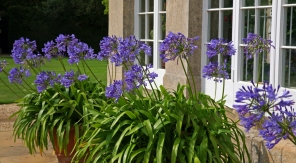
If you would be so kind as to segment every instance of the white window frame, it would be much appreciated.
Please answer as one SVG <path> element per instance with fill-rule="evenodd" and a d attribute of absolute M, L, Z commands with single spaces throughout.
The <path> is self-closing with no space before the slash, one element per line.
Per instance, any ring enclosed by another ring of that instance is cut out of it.
<path fill-rule="evenodd" d="M 153 68 L 150 69 L 151 72 L 154 72 L 158 74 L 158 76 L 155 80 L 155 82 L 158 86 L 163 85 L 163 78 L 166 71 L 164 71 L 166 70 L 161 68 L 161 65 L 162 61 L 160 57 L 159 45 L 163 40 L 159 39 L 161 38 L 161 34 L 160 30 L 162 30 L 161 25 L 162 25 L 161 18 L 161 14 L 166 14 L 166 11 L 161 11 L 161 0 L 153 0 L 154 2 L 154 12 L 140 12 L 140 1 L 145 1 L 145 5 L 146 11 L 149 4 L 148 3 L 149 0 L 135 0 L 134 3 L 134 31 L 136 38 L 140 38 L 140 28 L 142 28 L 138 25 L 140 24 L 140 18 L 139 20 L 140 15 L 154 14 L 153 15 L 153 39 L 140 39 L 141 41 L 145 42 L 150 41 L 148 42 L 153 42 L 153 49 L 152 53 L 153 57 Z M 148 33 L 149 35 L 149 31 L 145 31 L 146 38 Z M 148 86 L 147 84 L 147 88 L 151 89 L 149 84 Z M 145 62 L 147 63 L 147 58 L 146 56 Z M 144 20 L 147 21 L 147 18 Z M 148 22 L 144 23 L 147 24 L 147 23 Z"/>
<path fill-rule="evenodd" d="M 237 54 L 232 57 L 232 69 L 231 80 L 234 84 L 226 83 L 226 91 L 228 86 L 231 90 L 224 93 L 230 98 L 226 98 L 227 101 L 226 104 L 231 107 L 234 102 L 236 92 L 243 86 L 251 86 L 252 84 L 247 81 L 242 81 L 243 69 L 243 46 L 242 42 L 243 34 L 244 21 L 243 14 L 244 9 L 255 9 L 255 14 L 257 18 L 255 18 L 255 33 L 259 33 L 258 20 L 260 14 L 258 14 L 259 10 L 258 9 L 266 8 L 267 6 L 258 6 L 258 0 L 255 0 L 255 7 L 243 7 L 244 0 L 233 0 L 233 35 L 232 35 L 234 46 L 237 50 Z M 282 57 L 283 53 L 283 49 L 291 49 L 295 50 L 296 46 L 290 46 L 284 45 L 284 41 L 285 29 L 287 26 L 285 15 L 285 7 L 295 7 L 296 9 L 296 4 L 285 4 L 287 0 L 273 0 L 271 7 L 272 11 L 271 30 L 271 37 L 272 43 L 276 48 L 271 48 L 270 55 L 270 74 L 269 83 L 273 84 L 273 86 L 277 87 L 277 85 L 283 85 L 284 70 L 283 69 L 283 61 Z M 207 29 L 208 21 L 208 16 L 207 12 L 208 6 L 208 0 L 203 0 L 203 35 L 202 37 L 204 41 L 202 48 L 202 68 L 207 62 L 206 52 L 206 48 L 208 28 Z M 202 84 L 203 91 L 213 97 L 214 82 L 209 80 L 203 79 Z M 282 90 L 285 89 L 290 91 L 291 94 L 295 99 L 296 95 L 296 88 L 288 88 L 282 87 Z M 219 94 L 219 88 L 216 93 Z M 254 76 L 256 75 L 256 70 Z M 220 83 L 218 87 L 220 87 Z M 232 91 L 232 93 L 228 93 Z"/>
<path fill-rule="evenodd" d="M 233 10 L 233 17 L 232 24 L 236 23 L 234 18 L 235 14 L 233 8 L 222 8 L 223 4 L 223 0 L 219 0 L 219 8 L 209 9 L 210 4 L 210 0 L 203 0 L 203 18 L 202 41 L 203 39 L 201 50 L 202 48 L 201 65 L 201 71 L 202 71 L 204 66 L 207 65 L 207 64 L 209 60 L 206 54 L 207 49 L 206 45 L 208 44 L 209 31 L 207 25 L 208 27 L 210 23 L 209 20 L 209 16 L 208 12 L 215 11 L 219 11 L 218 36 L 220 38 L 222 38 L 222 20 L 223 18 L 221 13 L 226 10 Z M 222 95 L 223 87 L 223 83 L 217 83 L 217 86 L 215 81 L 202 78 L 202 86 L 201 88 L 203 92 L 209 95 L 213 98 L 215 98 L 215 94 L 216 92 L 216 97 L 215 101 L 221 99 Z M 225 80 L 225 84 L 224 95 L 227 95 L 225 99 L 226 101 L 226 105 L 228 106 L 232 106 L 233 104 L 233 90 L 234 86 L 233 84 L 234 74 L 232 70 L 231 72 L 231 79 L 229 79 Z M 234 61 L 234 56 L 232 56 L 231 59 L 231 69 L 233 70 L 234 68 L 234 64 L 233 59 Z M 234 36 L 234 31 L 233 25 L 232 34 L 232 39 L 233 41 L 235 37 Z M 218 60 L 220 60 L 220 56 L 218 56 Z M 203 74 L 202 72 L 200 73 Z"/>

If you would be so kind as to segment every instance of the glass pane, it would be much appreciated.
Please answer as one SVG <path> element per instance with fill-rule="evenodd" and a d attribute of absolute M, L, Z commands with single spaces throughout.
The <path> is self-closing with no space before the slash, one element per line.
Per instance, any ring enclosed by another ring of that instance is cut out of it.
<path fill-rule="evenodd" d="M 244 7 L 251 6 L 255 6 L 255 0 L 245 0 L 244 3 Z"/>
<path fill-rule="evenodd" d="M 295 41 L 296 35 L 296 7 L 290 7 L 285 9 L 285 14 L 286 22 L 287 22 L 285 26 L 286 26 L 284 32 L 285 32 L 284 37 L 284 45 L 289 46 L 296 46 L 296 39 Z"/>
<path fill-rule="evenodd" d="M 254 33 L 255 27 L 255 9 L 250 9 L 248 10 L 243 10 L 244 18 L 244 25 L 246 25 L 242 28 L 244 28 L 243 33 L 244 31 L 243 35 L 243 38 L 246 38 L 248 34 L 248 33 L 252 32 L 250 33 Z"/>
<path fill-rule="evenodd" d="M 224 0 L 224 6 L 222 7 L 226 8 L 230 8 L 233 7 L 233 0 Z"/>
<path fill-rule="evenodd" d="M 153 42 L 151 41 L 145 43 L 151 47 L 151 49 L 152 55 L 150 56 L 145 55 L 146 58 L 145 61 L 146 64 L 150 64 L 153 65 Z"/>
<path fill-rule="evenodd" d="M 241 80 L 246 81 L 251 81 L 253 78 L 253 71 L 254 59 L 248 59 L 244 53 L 243 54 L 243 79 Z"/>
<path fill-rule="evenodd" d="M 140 19 L 139 22 L 140 22 L 139 26 L 140 28 L 139 29 L 140 35 L 140 39 L 145 39 L 145 15 L 140 15 L 139 18 Z"/>
<path fill-rule="evenodd" d="M 148 10 L 149 12 L 153 12 L 154 10 L 154 0 L 148 0 L 149 2 Z"/>
<path fill-rule="evenodd" d="M 269 83 L 270 73 L 270 53 L 261 53 L 263 59 L 262 60 L 262 64 L 261 64 L 262 66 L 260 74 L 260 82 L 268 81 Z"/>
<path fill-rule="evenodd" d="M 227 39 L 228 41 L 232 40 L 232 12 L 234 11 L 230 10 L 228 11 L 222 11 L 223 17 L 223 22 L 222 20 L 223 25 L 222 38 Z"/>
<path fill-rule="evenodd" d="M 157 63 L 159 63 L 159 67 L 162 69 L 165 69 L 165 62 L 163 62 L 163 59 L 159 58 L 161 60 Z M 162 54 L 164 53 L 160 51 L 160 54 Z M 160 46 L 161 42 L 160 44 L 159 42 L 159 48 Z"/>
<path fill-rule="evenodd" d="M 222 60 L 221 64 L 223 62 L 224 64 L 226 60 L 226 72 L 228 73 L 229 77 L 230 80 L 231 78 L 231 56 L 227 56 L 223 59 Z"/>
<path fill-rule="evenodd" d="M 209 25 L 209 29 L 210 27 L 209 33 L 210 31 L 209 36 L 209 40 L 207 41 L 209 41 L 214 38 L 218 38 L 218 27 L 220 27 L 216 24 L 219 22 L 219 12 L 217 11 L 212 11 L 214 12 L 209 12 L 209 20 L 210 18 Z"/>
<path fill-rule="evenodd" d="M 258 10 L 260 11 L 260 20 L 258 21 L 260 21 L 259 25 L 260 23 L 260 28 L 259 35 L 263 38 L 267 39 L 271 39 L 271 19 L 272 21 L 271 16 L 272 12 L 271 8 L 267 8 L 269 9 L 262 9 Z"/>
<path fill-rule="evenodd" d="M 219 8 L 219 0 L 210 0 L 210 8 Z"/>
<path fill-rule="evenodd" d="M 295 4 L 296 2 L 296 0 L 286 0 L 286 4 Z"/>
<path fill-rule="evenodd" d="M 296 88 L 296 50 L 288 49 L 287 50 L 283 50 L 283 71 L 284 77 L 283 75 L 284 80 L 282 84 L 283 84 L 284 87 L 292 88 Z"/>
<path fill-rule="evenodd" d="M 161 25 L 160 36 L 160 40 L 164 40 L 164 39 L 166 35 L 166 14 L 160 14 L 161 18 Z"/>
<path fill-rule="evenodd" d="M 140 0 L 139 4 L 140 2 L 140 12 L 145 12 L 145 0 Z"/>
<path fill-rule="evenodd" d="M 148 31 L 148 39 L 153 39 L 153 14 L 149 14 L 147 15 L 148 17 L 148 23 L 147 21 L 148 25 L 147 23 L 148 30 L 147 33 Z"/>
<path fill-rule="evenodd" d="M 259 5 L 263 6 L 272 5 L 272 0 L 260 0 L 260 4 Z"/>
<path fill-rule="evenodd" d="M 161 0 L 160 12 L 161 11 L 166 11 L 166 0 Z"/>

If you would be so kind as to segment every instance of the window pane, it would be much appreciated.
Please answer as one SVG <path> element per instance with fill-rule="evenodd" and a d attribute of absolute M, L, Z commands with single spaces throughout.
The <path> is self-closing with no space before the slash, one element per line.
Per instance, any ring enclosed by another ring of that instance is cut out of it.
<path fill-rule="evenodd" d="M 218 30 L 219 24 L 218 26 L 219 18 L 219 12 L 217 11 L 212 11 L 214 12 L 209 12 L 209 20 L 210 18 L 209 27 L 209 38 L 208 42 L 209 41 L 214 38 L 218 38 Z"/>
<path fill-rule="evenodd" d="M 145 0 L 140 0 L 139 4 L 140 2 L 140 12 L 145 12 Z"/>
<path fill-rule="evenodd" d="M 258 10 L 260 11 L 260 28 L 259 35 L 263 38 L 267 39 L 271 39 L 271 19 L 272 21 L 271 16 L 272 12 L 271 8 L 267 8 L 269 9 L 262 9 Z"/>
<path fill-rule="evenodd" d="M 286 0 L 286 3 L 289 4 L 295 4 L 296 2 L 296 0 Z"/>
<path fill-rule="evenodd" d="M 147 39 L 153 39 L 153 35 L 154 37 L 153 32 L 153 14 L 149 14 L 146 16 L 148 16 L 148 20 L 147 24 L 148 22 L 147 26 L 148 28 L 147 33 L 148 31 L 147 35 L 148 35 Z"/>
<path fill-rule="evenodd" d="M 272 5 L 272 0 L 260 0 L 260 4 L 259 5 L 263 6 Z"/>
<path fill-rule="evenodd" d="M 145 15 L 140 15 L 139 18 L 140 19 L 139 21 L 140 23 L 139 25 L 140 29 L 139 27 L 140 35 L 140 39 L 145 39 Z"/>
<path fill-rule="evenodd" d="M 262 66 L 260 74 L 260 80 L 259 80 L 260 82 L 269 81 L 270 73 L 270 53 L 263 53 L 259 54 L 262 55 L 262 62 L 261 64 Z"/>
<path fill-rule="evenodd" d="M 160 32 L 160 40 L 164 40 L 164 39 L 166 35 L 166 14 L 160 14 L 161 21 L 161 25 L 160 29 L 161 27 Z"/>
<path fill-rule="evenodd" d="M 285 87 L 292 88 L 296 88 L 296 50 L 288 49 L 287 50 L 283 50 L 283 68 L 284 80 L 282 84 Z"/>
<path fill-rule="evenodd" d="M 244 5 L 245 7 L 250 6 L 255 6 L 255 0 L 245 0 Z"/>
<path fill-rule="evenodd" d="M 243 38 L 246 38 L 249 32 L 250 33 L 254 33 L 255 25 L 255 11 L 254 9 L 250 9 L 248 10 L 243 10 L 244 18 L 244 26 L 245 24 L 243 32 Z"/>
<path fill-rule="evenodd" d="M 154 10 L 154 0 L 148 0 L 149 2 L 148 10 L 149 12 L 153 12 Z"/>
<path fill-rule="evenodd" d="M 223 22 L 222 20 L 223 26 L 222 36 L 224 39 L 228 39 L 226 40 L 231 41 L 232 39 L 232 10 L 228 10 L 230 11 L 222 11 L 223 17 Z"/>
<path fill-rule="evenodd" d="M 253 78 L 253 71 L 254 59 L 248 59 L 244 53 L 242 54 L 243 56 L 243 79 L 241 80 L 246 81 L 251 81 Z"/>
<path fill-rule="evenodd" d="M 166 0 L 161 0 L 160 12 L 161 11 L 166 11 Z"/>
<path fill-rule="evenodd" d="M 146 64 L 150 64 L 153 65 L 153 42 L 151 41 L 149 42 L 145 43 L 151 47 L 151 49 L 152 55 L 150 56 L 145 55 L 146 58 L 145 61 Z"/>
<path fill-rule="evenodd" d="M 287 24 L 286 22 L 285 27 L 286 25 L 284 32 L 284 45 L 289 46 L 296 46 L 296 7 L 289 7 L 285 9 L 285 16 Z"/>
<path fill-rule="evenodd" d="M 231 78 L 231 56 L 226 56 L 222 61 L 221 63 L 224 63 L 226 59 L 226 72 L 228 73 L 229 77 L 230 80 Z"/>
<path fill-rule="evenodd" d="M 224 0 L 224 6 L 222 7 L 226 8 L 230 8 L 233 7 L 233 0 Z"/>
<path fill-rule="evenodd" d="M 210 8 L 219 8 L 219 0 L 210 0 L 210 4 L 209 2 L 210 5 Z"/>

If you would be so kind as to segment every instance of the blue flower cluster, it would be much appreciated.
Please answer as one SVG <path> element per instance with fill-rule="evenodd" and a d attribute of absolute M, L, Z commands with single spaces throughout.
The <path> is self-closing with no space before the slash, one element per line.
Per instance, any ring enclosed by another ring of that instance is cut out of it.
<path fill-rule="evenodd" d="M 29 39 L 25 38 L 20 38 L 20 39 L 15 41 L 13 45 L 12 53 L 11 55 L 13 59 L 16 64 L 30 64 L 34 66 L 34 67 L 38 67 L 43 64 L 42 57 L 37 51 L 36 41 L 30 41 Z"/>
<path fill-rule="evenodd" d="M 166 62 L 170 60 L 174 60 L 180 58 L 186 58 L 193 55 L 194 50 L 195 50 L 198 48 L 195 44 L 194 46 L 194 41 L 199 40 L 199 37 L 187 38 L 182 34 L 181 33 L 177 33 L 169 32 L 169 33 L 162 43 L 161 42 L 159 50 L 162 52 L 164 52 L 159 56 L 164 60 L 162 61 Z"/>
<path fill-rule="evenodd" d="M 30 70 L 28 69 L 26 69 L 21 66 L 18 68 L 12 68 L 9 73 L 8 78 L 10 83 L 15 83 L 22 84 L 23 80 L 27 77 L 31 76 Z"/>
<path fill-rule="evenodd" d="M 209 58 L 211 58 L 219 54 L 223 55 L 224 56 L 230 56 L 235 55 L 236 51 L 232 42 L 233 41 L 228 42 L 225 39 L 221 38 L 219 39 L 212 39 L 207 45 L 207 49 L 208 49 L 206 53 Z"/>
<path fill-rule="evenodd" d="M 94 50 L 85 43 L 81 42 L 73 35 L 65 35 L 61 34 L 55 39 L 55 43 L 54 41 L 50 41 L 45 44 L 44 45 L 44 49 L 43 47 L 41 51 L 45 53 L 45 57 L 50 60 L 53 57 L 62 57 L 67 54 L 69 57 L 68 61 L 71 65 L 72 64 L 80 62 L 80 60 L 93 59 L 97 57 L 95 53 L 94 55 Z"/>
<path fill-rule="evenodd" d="M 222 79 L 229 79 L 229 76 L 226 70 L 226 65 L 224 62 L 223 65 L 219 66 L 218 63 L 219 62 L 211 62 L 203 68 L 203 77 L 207 79 L 211 79 L 213 78 L 215 82 L 222 82 Z"/>
<path fill-rule="evenodd" d="M 99 53 L 97 57 L 97 59 L 101 60 L 106 59 L 110 59 L 110 62 L 115 64 L 115 66 L 119 66 L 123 64 L 125 62 L 129 62 L 133 63 L 136 59 L 137 57 L 140 53 L 145 54 L 149 56 L 151 56 L 151 47 L 150 47 L 144 43 L 136 39 L 135 36 L 130 36 L 123 39 L 122 38 L 118 38 L 114 36 L 107 36 L 109 37 L 104 37 L 102 41 L 100 43 L 100 47 L 101 51 Z"/>
<path fill-rule="evenodd" d="M 208 43 L 207 47 L 208 49 L 206 53 L 209 59 L 210 58 L 211 58 L 218 55 L 219 54 L 221 54 L 222 62 L 224 59 L 224 61 L 220 66 L 218 62 L 211 62 L 203 68 L 203 77 L 207 79 L 211 79 L 213 78 L 215 82 L 222 82 L 222 79 L 229 79 L 229 75 L 227 71 L 226 72 L 227 65 L 226 67 L 228 60 L 225 58 L 230 56 L 235 55 L 236 51 L 232 42 L 233 41 L 227 42 L 225 39 L 221 38 L 219 39 L 213 39 Z"/>
<path fill-rule="evenodd" d="M 118 100 L 121 96 L 123 93 L 123 88 L 122 90 L 123 84 L 124 83 L 120 80 L 115 80 L 114 82 L 107 87 L 106 88 L 106 92 L 105 94 L 107 98 L 115 98 L 116 100 L 117 102 Z"/>
<path fill-rule="evenodd" d="M 59 84 L 60 84 L 66 88 L 68 88 L 77 80 L 82 81 L 87 79 L 89 77 L 85 74 L 81 74 L 79 75 L 72 70 L 68 71 L 66 71 L 64 75 L 60 74 L 56 75 L 56 73 L 52 71 L 43 71 L 39 73 L 36 77 L 36 80 L 33 82 L 36 84 L 37 90 L 39 93 L 42 92 L 50 86 L 51 87 L 53 87 L 56 83 Z"/>
<path fill-rule="evenodd" d="M 257 55 L 260 53 L 264 51 L 265 52 L 269 52 L 271 48 L 271 47 L 276 48 L 272 45 L 272 41 L 270 40 L 261 38 L 259 35 L 251 33 L 249 33 L 247 37 L 242 39 L 244 44 L 246 44 L 245 49 L 244 47 L 244 52 L 249 60 L 254 57 L 252 56 Z"/>

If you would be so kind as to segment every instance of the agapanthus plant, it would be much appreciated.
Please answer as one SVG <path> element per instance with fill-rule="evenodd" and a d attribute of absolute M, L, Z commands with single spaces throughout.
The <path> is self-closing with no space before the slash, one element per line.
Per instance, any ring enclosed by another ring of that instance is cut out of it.
<path fill-rule="evenodd" d="M 239 116 L 242 125 L 248 130 L 255 126 L 259 126 L 259 133 L 263 138 L 266 142 L 266 147 L 269 149 L 273 148 L 281 139 L 288 139 L 295 144 L 296 144 L 295 126 L 296 122 L 295 112 L 293 106 L 295 103 L 289 91 L 281 88 L 280 86 L 275 87 L 271 84 L 267 82 L 259 83 L 259 77 L 256 82 L 251 81 L 252 85 L 245 87 L 243 86 L 236 94 L 236 98 L 234 108 L 237 112 Z M 249 33 L 247 38 L 244 38 L 243 41 L 246 45 L 244 49 L 245 54 L 247 58 L 252 58 L 256 55 L 259 55 L 258 77 L 260 73 L 260 58 L 262 58 L 261 54 L 263 53 L 270 52 L 271 47 L 275 48 L 272 44 L 272 40 L 268 40 L 261 38 L 258 34 Z"/>

